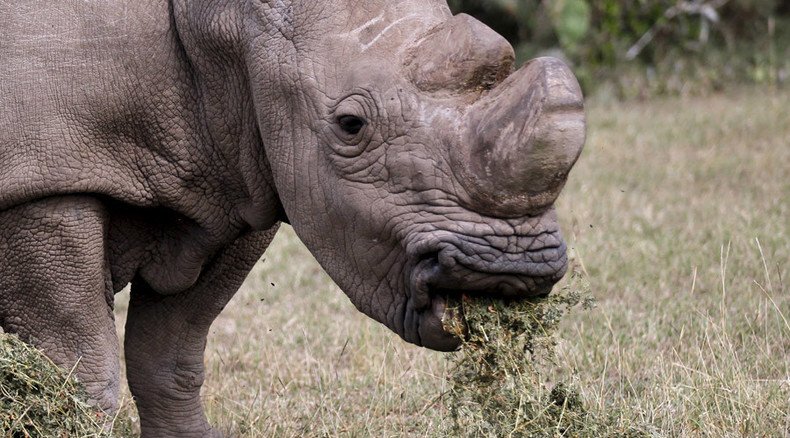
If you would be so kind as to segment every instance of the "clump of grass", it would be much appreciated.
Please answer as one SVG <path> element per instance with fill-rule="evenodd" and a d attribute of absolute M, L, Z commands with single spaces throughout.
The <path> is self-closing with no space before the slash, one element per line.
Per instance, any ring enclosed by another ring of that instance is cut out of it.
<path fill-rule="evenodd" d="M 19 437 L 86 437 L 109 436 L 109 428 L 105 428 L 108 418 L 86 402 L 88 395 L 74 376 L 57 366 L 38 350 L 26 344 L 14 335 L 0 333 L 0 430 L 8 436 Z"/>
<path fill-rule="evenodd" d="M 447 312 L 443 321 L 446 330 L 454 332 L 464 339 L 462 350 L 451 357 L 452 362 L 448 403 L 452 421 L 453 436 L 496 437 L 512 436 L 523 437 L 550 437 L 563 436 L 586 437 L 617 436 L 650 436 L 638 427 L 616 425 L 616 415 L 602 414 L 588 410 L 580 393 L 572 382 L 551 382 L 549 370 L 555 364 L 555 348 L 557 344 L 557 328 L 564 315 L 574 308 L 588 309 L 595 306 L 587 281 L 578 273 L 574 273 L 566 286 L 546 297 L 510 303 L 505 300 L 465 296 Z"/>

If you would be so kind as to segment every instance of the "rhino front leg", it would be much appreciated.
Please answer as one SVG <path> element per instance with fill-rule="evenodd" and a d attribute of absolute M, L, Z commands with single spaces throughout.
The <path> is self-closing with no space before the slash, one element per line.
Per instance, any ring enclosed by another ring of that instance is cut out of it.
<path fill-rule="evenodd" d="M 186 437 L 221 436 L 207 423 L 200 397 L 200 389 L 204 380 L 203 356 L 210 325 L 238 289 L 246 276 L 271 241 L 278 227 L 276 226 L 264 232 L 250 233 L 219 254 L 204 271 L 196 285 L 183 293 L 167 296 L 158 294 L 139 278 L 133 282 L 125 338 L 125 349 L 128 381 L 139 411 L 143 437 Z"/>
<path fill-rule="evenodd" d="M 53 362 L 67 369 L 75 368 L 76 376 L 85 386 L 94 404 L 110 414 L 117 409 L 119 384 L 118 341 L 113 320 L 111 287 L 105 251 L 106 213 L 102 203 L 90 197 L 66 196 L 38 200 L 0 213 L 0 323 L 5 331 L 17 334 L 24 340 L 42 349 Z"/>

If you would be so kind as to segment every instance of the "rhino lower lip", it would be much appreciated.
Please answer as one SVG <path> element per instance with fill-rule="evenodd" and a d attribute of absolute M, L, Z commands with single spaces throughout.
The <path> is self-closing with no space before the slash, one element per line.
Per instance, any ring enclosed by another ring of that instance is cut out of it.
<path fill-rule="evenodd" d="M 446 310 L 449 302 L 443 297 L 435 296 L 430 299 L 430 309 L 421 313 L 416 331 L 419 340 L 418 344 L 428 348 L 440 351 L 452 351 L 457 349 L 461 344 L 462 340 L 456 333 L 447 331 L 444 325 Z"/>

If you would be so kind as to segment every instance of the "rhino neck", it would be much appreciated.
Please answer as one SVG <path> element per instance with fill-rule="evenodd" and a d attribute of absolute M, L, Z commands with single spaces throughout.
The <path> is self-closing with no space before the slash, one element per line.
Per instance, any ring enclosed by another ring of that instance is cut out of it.
<path fill-rule="evenodd" d="M 222 172 L 220 196 L 233 200 L 230 215 L 241 221 L 244 226 L 257 230 L 268 229 L 284 217 L 277 193 L 272 182 L 271 169 L 262 143 L 253 103 L 250 97 L 250 80 L 244 60 L 243 15 L 247 6 L 245 1 L 216 2 L 187 0 L 174 0 L 172 4 L 174 31 L 189 65 L 189 74 L 198 98 L 197 116 L 200 121 L 201 134 L 215 158 L 211 172 Z"/>

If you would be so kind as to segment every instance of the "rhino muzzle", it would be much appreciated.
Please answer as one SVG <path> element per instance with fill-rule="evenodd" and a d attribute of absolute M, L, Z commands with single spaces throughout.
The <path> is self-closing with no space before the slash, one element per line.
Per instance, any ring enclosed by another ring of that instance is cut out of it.
<path fill-rule="evenodd" d="M 566 246 L 562 238 L 557 235 L 549 238 L 552 242 L 552 246 L 512 253 L 488 247 L 482 256 L 474 255 L 480 245 L 475 243 L 456 244 L 446 243 L 440 251 L 426 254 L 411 273 L 411 284 L 417 309 L 426 307 L 433 296 L 452 296 L 461 294 L 494 296 L 511 299 L 545 295 L 549 293 L 553 285 L 564 275 L 567 264 Z M 537 239 L 527 237 L 531 242 Z"/>
<path fill-rule="evenodd" d="M 413 266 L 407 273 L 406 281 L 409 292 L 408 304 L 404 309 L 404 337 L 411 342 L 438 350 L 453 350 L 460 341 L 442 330 L 441 319 L 448 301 L 463 296 L 494 297 L 513 300 L 546 295 L 565 273 L 568 265 L 566 246 L 558 227 L 554 210 L 550 209 L 540 215 L 519 219 L 484 218 L 489 226 L 479 227 L 472 223 L 454 223 L 451 229 L 435 229 L 419 233 L 412 240 L 416 244 L 406 249 L 414 258 Z"/>

